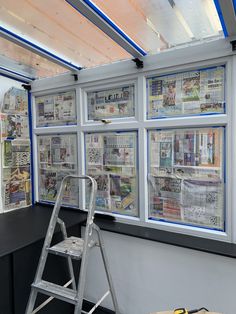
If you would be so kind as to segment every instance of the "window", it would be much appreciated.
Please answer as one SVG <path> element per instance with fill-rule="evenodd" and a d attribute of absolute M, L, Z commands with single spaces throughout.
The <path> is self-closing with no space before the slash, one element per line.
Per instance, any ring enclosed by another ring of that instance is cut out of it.
<path fill-rule="evenodd" d="M 55 94 L 51 94 L 49 95 L 36 97 L 35 101 L 36 103 L 36 124 L 38 127 L 43 126 L 54 126 L 70 124 L 76 124 L 76 114 L 75 95 L 75 91 L 69 91 L 67 92 L 63 92 Z"/>
<path fill-rule="evenodd" d="M 55 202 L 57 194 L 59 190 L 62 179 L 67 175 L 77 173 L 77 153 L 76 134 L 68 134 L 64 135 L 46 135 L 38 136 L 39 172 L 39 200 L 49 202 Z M 67 185 L 66 190 L 63 197 L 63 204 L 78 206 L 78 191 L 74 182 L 71 186 Z"/>
<path fill-rule="evenodd" d="M 129 85 L 116 88 L 98 91 L 90 92 L 87 93 L 88 115 L 88 120 L 95 120 L 111 118 L 119 118 L 130 117 L 134 116 L 135 111 L 134 94 L 134 85 Z"/>
<path fill-rule="evenodd" d="M 96 208 L 99 210 L 133 216 L 138 216 L 138 188 L 136 153 L 137 149 L 137 136 L 136 132 L 110 132 L 108 133 L 98 133 L 86 134 L 86 173 L 90 175 L 96 179 L 98 187 L 96 202 Z"/>
<path fill-rule="evenodd" d="M 147 79 L 148 97 L 148 119 L 185 115 L 203 114 L 224 113 L 225 96 L 224 95 L 224 83 L 225 69 L 223 65 L 218 67 L 214 67 L 207 69 L 198 70 L 154 77 Z"/>
<path fill-rule="evenodd" d="M 219 230 L 224 230 L 224 175 L 223 150 L 224 127 L 217 127 L 213 128 L 196 128 L 149 131 L 149 180 L 150 184 L 149 193 L 149 218 L 207 227 Z"/>
<path fill-rule="evenodd" d="M 96 70 L 86 70 L 85 76 L 81 70 L 81 79 L 72 86 L 65 85 L 65 89 L 73 88 L 79 100 L 76 104 L 76 112 L 80 113 L 75 125 L 68 125 L 64 128 L 54 125 L 39 128 L 35 126 L 34 130 L 37 140 L 39 175 L 40 180 L 37 184 L 38 200 L 54 202 L 62 177 L 69 173 L 80 173 L 90 175 L 96 179 L 98 187 L 96 202 L 96 211 L 115 215 L 118 222 L 226 241 L 231 240 L 230 193 L 230 183 L 229 168 L 231 164 L 229 149 L 231 134 L 231 107 L 229 93 L 231 81 L 231 57 L 197 62 L 190 64 L 170 67 L 157 70 L 151 58 L 146 69 L 129 73 L 123 74 L 124 68 L 119 73 L 117 65 L 112 65 L 118 72 L 102 74 Z M 89 190 L 82 185 L 82 192 L 79 196 L 80 208 L 84 208 Z M 78 204 L 78 199 L 73 199 L 73 188 L 64 204 Z M 69 161 L 60 160 L 60 152 L 66 150 Z M 42 81 L 39 86 L 42 90 L 35 93 L 39 100 L 44 93 Z M 62 82 L 58 94 L 64 94 Z M 48 183 L 55 176 L 54 183 Z M 98 72 L 98 78 L 92 74 Z"/>

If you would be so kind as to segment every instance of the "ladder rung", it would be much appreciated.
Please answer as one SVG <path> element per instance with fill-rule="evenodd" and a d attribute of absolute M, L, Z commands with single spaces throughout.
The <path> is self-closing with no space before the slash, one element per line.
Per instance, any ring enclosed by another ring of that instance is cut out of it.
<path fill-rule="evenodd" d="M 68 302 L 72 304 L 76 304 L 77 303 L 76 296 L 76 291 L 50 282 L 44 281 L 43 280 L 36 284 L 34 283 L 32 284 L 32 288 L 39 290 L 37 291 L 46 295 L 51 296 L 58 299 Z"/>
<path fill-rule="evenodd" d="M 72 236 L 60 242 L 53 246 L 48 249 L 49 252 L 58 255 L 65 256 L 69 256 L 74 259 L 81 259 L 83 251 L 83 247 L 84 241 L 83 239 Z"/>

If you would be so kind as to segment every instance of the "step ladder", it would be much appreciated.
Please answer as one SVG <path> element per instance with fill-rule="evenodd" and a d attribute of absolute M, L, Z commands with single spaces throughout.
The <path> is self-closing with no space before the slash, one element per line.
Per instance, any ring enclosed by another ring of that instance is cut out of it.
<path fill-rule="evenodd" d="M 92 177 L 79 175 L 67 175 L 62 181 L 50 221 L 45 240 L 42 250 L 38 266 L 33 284 L 31 286 L 31 291 L 25 314 L 35 314 L 40 310 L 54 298 L 59 299 L 74 305 L 74 314 L 86 313 L 90 314 L 94 312 L 95 310 L 108 295 L 111 295 L 114 308 L 116 314 L 120 314 L 116 297 L 106 257 L 102 235 L 98 226 L 93 221 L 97 186 L 96 182 Z M 64 192 L 70 180 L 83 180 L 82 183 L 89 179 L 91 184 L 91 189 L 87 219 L 84 238 L 71 237 L 67 237 L 67 234 L 65 224 L 58 216 L 62 202 Z M 100 249 L 103 262 L 108 283 L 109 289 L 100 299 L 89 312 L 86 312 L 82 310 L 86 277 L 86 273 L 89 253 L 89 251 L 98 246 Z M 66 257 L 68 266 L 69 274 L 71 279 L 63 286 L 58 285 L 41 279 L 42 278 L 48 255 L 49 254 L 54 254 Z M 59 224 L 63 237 L 63 241 L 52 246 L 51 243 L 55 228 L 57 223 Z M 76 283 L 72 261 L 72 259 L 81 260 L 78 284 Z M 49 296 L 48 299 L 36 308 L 34 309 L 37 295 L 39 293 Z M 67 287 L 71 285 L 71 289 Z"/>

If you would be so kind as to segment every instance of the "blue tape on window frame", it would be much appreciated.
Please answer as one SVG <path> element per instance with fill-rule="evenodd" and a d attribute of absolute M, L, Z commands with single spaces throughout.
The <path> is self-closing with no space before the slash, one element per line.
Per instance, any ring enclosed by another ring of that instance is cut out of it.
<path fill-rule="evenodd" d="M 223 31 L 225 37 L 228 37 L 228 33 L 224 19 L 224 18 L 221 8 L 219 1 L 220 0 L 214 0 L 214 3 L 219 17 Z M 233 0 L 233 3 L 235 3 L 235 0 Z"/>
<path fill-rule="evenodd" d="M 32 108 L 31 103 L 32 105 L 31 98 L 31 93 L 32 92 L 28 91 L 28 117 L 29 127 L 30 145 L 30 149 L 31 161 L 30 165 L 31 171 L 31 188 L 32 206 L 33 206 L 35 201 L 34 192 L 34 166 L 33 149 L 33 134 L 32 117 Z"/>
<path fill-rule="evenodd" d="M 54 59 L 61 63 L 61 66 L 64 66 L 63 65 L 74 69 L 75 70 L 80 70 L 83 68 L 78 66 L 77 66 L 68 61 L 61 58 L 47 50 L 20 36 L 1 26 L 0 27 L 0 32 L 6 34 L 6 35 L 14 38 L 18 41 L 35 49 L 35 53 L 37 54 L 37 50 L 42 53 L 45 54 L 45 58 L 47 56 L 51 57 L 51 60 L 53 63 L 52 59 Z"/>
<path fill-rule="evenodd" d="M 124 39 L 135 49 L 144 56 L 148 55 L 147 54 L 147 52 L 146 52 L 138 45 L 126 34 L 106 15 L 96 6 L 89 0 L 83 0 L 90 8 L 92 10 L 102 19 L 113 29 Z M 74 6 L 70 1 L 71 0 L 64 0 L 68 3 L 75 9 L 82 14 L 77 7 Z"/>
<path fill-rule="evenodd" d="M 236 0 L 232 0 L 235 13 L 236 15 Z"/>

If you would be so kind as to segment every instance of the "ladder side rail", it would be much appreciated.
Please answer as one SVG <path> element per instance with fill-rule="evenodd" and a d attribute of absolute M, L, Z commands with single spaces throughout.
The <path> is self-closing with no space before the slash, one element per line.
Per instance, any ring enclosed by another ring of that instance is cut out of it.
<path fill-rule="evenodd" d="M 85 176 L 85 178 L 90 180 L 92 185 L 91 190 L 88 209 L 88 213 L 85 231 L 84 239 L 83 252 L 81 261 L 81 265 L 79 279 L 77 289 L 77 293 L 76 300 L 77 298 L 77 303 L 75 306 L 74 314 L 80 314 L 82 310 L 82 306 L 84 293 L 85 285 L 86 274 L 88 259 L 88 248 L 90 241 L 92 238 L 92 228 L 94 216 L 97 187 L 97 185 L 96 180 L 89 176 Z"/>
<path fill-rule="evenodd" d="M 47 250 L 50 246 L 54 232 L 56 225 L 59 212 L 61 205 L 63 194 L 66 186 L 67 180 L 68 180 L 70 176 L 67 176 L 63 178 L 57 197 L 50 220 L 45 239 L 38 265 L 34 281 L 34 283 L 38 283 L 42 278 L 43 273 L 47 258 L 48 254 Z"/>
<path fill-rule="evenodd" d="M 57 222 L 57 218 L 59 213 L 61 200 L 62 200 L 63 192 L 65 188 L 68 176 L 66 176 L 62 181 L 53 210 L 50 220 L 43 246 L 38 264 L 34 280 L 34 283 L 38 283 L 42 278 L 43 273 L 45 266 L 48 254 L 47 248 L 50 246 L 55 228 Z M 33 310 L 35 303 L 37 295 L 37 291 L 31 287 L 31 290 L 29 298 L 26 309 L 25 314 L 31 314 Z"/>
<path fill-rule="evenodd" d="M 108 266 L 108 259 L 105 251 L 105 247 L 103 237 L 100 229 L 94 222 L 92 228 L 96 231 L 98 238 L 98 240 L 102 257 L 103 262 L 107 278 L 110 291 L 113 304 L 115 311 L 116 314 L 120 314 L 117 300 L 113 283 L 109 267 Z"/>

